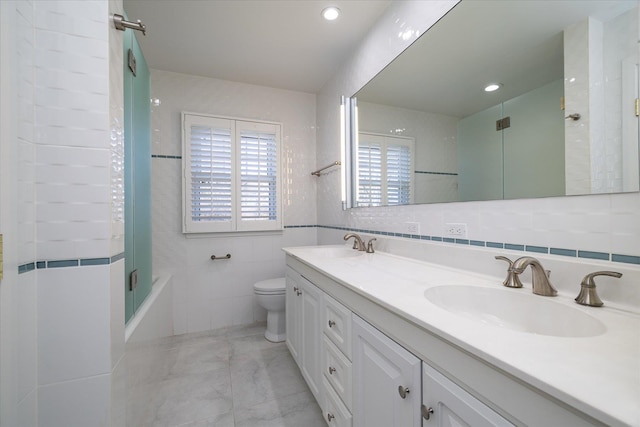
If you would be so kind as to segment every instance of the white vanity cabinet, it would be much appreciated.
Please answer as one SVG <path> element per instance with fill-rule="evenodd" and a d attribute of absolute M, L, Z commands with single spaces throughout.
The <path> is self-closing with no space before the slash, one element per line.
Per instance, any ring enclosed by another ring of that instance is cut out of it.
<path fill-rule="evenodd" d="M 299 283 L 301 276 L 291 268 L 288 268 L 286 274 L 286 293 L 285 297 L 286 309 L 286 344 L 292 356 L 299 365 L 301 361 L 300 347 L 301 333 L 301 299 L 300 301 L 301 292 Z"/>
<path fill-rule="evenodd" d="M 286 279 L 287 285 L 286 310 L 287 344 L 301 371 L 310 389 L 318 401 L 321 401 L 320 389 L 321 385 L 320 363 L 321 351 L 320 347 L 322 330 L 321 325 L 322 291 L 301 275 L 292 269 L 287 269 Z"/>
<path fill-rule="evenodd" d="M 423 362 L 422 367 L 422 403 L 423 427 L 446 427 L 463 426 L 486 427 L 495 426 L 499 427 L 514 426 L 512 424 L 430 366 Z"/>
<path fill-rule="evenodd" d="M 353 314 L 353 382 L 354 386 L 353 401 L 353 425 L 360 427 L 417 427 L 421 426 L 420 406 L 421 402 L 421 361 L 413 355 L 369 324 L 357 316 Z"/>

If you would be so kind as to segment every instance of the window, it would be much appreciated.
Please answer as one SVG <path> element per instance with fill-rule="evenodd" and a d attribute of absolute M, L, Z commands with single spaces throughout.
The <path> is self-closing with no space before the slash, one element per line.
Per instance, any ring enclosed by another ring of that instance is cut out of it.
<path fill-rule="evenodd" d="M 279 124 L 229 119 L 189 113 L 183 113 L 183 232 L 190 233 L 281 230 L 281 199 L 279 169 L 281 127 Z"/>
<path fill-rule="evenodd" d="M 366 133 L 359 133 L 358 137 L 357 168 L 358 188 L 357 206 L 376 206 L 410 204 L 413 200 L 413 164 L 414 140 L 410 138 L 396 137 Z"/>

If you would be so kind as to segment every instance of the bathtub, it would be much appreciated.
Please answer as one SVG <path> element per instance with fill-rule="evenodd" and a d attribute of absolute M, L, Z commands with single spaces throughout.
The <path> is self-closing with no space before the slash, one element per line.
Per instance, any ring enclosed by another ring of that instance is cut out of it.
<path fill-rule="evenodd" d="M 125 326 L 125 343 L 131 343 L 140 342 L 173 335 L 172 280 L 172 275 L 154 277 L 153 284 L 151 292 L 133 316 Z"/>

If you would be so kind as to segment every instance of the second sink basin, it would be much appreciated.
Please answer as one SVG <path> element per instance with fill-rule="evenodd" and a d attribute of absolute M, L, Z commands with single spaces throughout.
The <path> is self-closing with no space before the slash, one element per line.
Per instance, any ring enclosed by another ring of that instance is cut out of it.
<path fill-rule="evenodd" d="M 537 296 L 531 293 L 526 294 L 520 293 L 526 289 L 517 290 L 458 285 L 447 285 L 429 288 L 423 293 L 426 299 L 437 306 L 457 315 L 484 324 L 534 334 L 563 337 L 587 337 L 600 335 L 606 331 L 606 326 L 598 319 L 580 310 L 552 301 L 547 297 Z"/>

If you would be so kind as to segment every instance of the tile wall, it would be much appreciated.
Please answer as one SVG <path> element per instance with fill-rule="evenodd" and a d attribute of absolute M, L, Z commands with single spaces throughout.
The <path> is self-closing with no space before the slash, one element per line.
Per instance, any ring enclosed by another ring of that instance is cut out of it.
<path fill-rule="evenodd" d="M 2 404 L 15 403 L 15 411 L 1 416 L 6 425 L 109 425 L 115 400 L 111 400 L 112 372 L 124 349 L 123 284 L 122 261 L 122 222 L 116 211 L 122 196 L 121 183 L 122 138 L 117 136 L 122 114 L 122 85 L 110 87 L 111 72 L 122 69 L 122 61 L 115 50 L 110 52 L 109 43 L 118 43 L 118 36 L 109 24 L 109 11 L 122 10 L 121 1 L 40 1 L 20 0 L 3 5 L 3 14 L 9 14 L 11 46 L 1 45 L 9 51 L 2 70 L 8 70 L 15 85 L 14 93 L 3 92 L 3 105 L 6 98 L 15 108 L 16 120 L 11 129 L 2 133 L 3 145 L 15 148 L 11 161 L 18 165 L 15 177 L 9 177 L 12 191 L 2 194 L 2 204 L 15 206 L 17 233 L 6 241 L 5 252 L 17 253 L 17 261 L 9 265 L 15 268 L 15 292 L 2 294 L 2 305 L 13 307 L 10 328 L 2 328 L 3 342 L 8 335 L 14 346 L 10 359 L 2 355 L 2 367 L 13 372 L 11 396 L 2 395 Z M 11 282 L 2 281 L 4 289 L 12 286 Z M 115 61 L 110 71 L 109 61 Z"/>
<path fill-rule="evenodd" d="M 567 249 L 575 260 L 581 254 L 633 266 L 640 262 L 640 193 L 616 194 L 499 201 L 453 203 L 395 207 L 353 209 L 346 211 L 340 209 L 340 178 L 319 182 L 318 191 L 318 209 L 319 241 L 323 243 L 339 241 L 331 231 L 336 228 L 389 232 L 401 234 L 406 233 L 406 222 L 417 222 L 420 226 L 420 235 L 442 239 L 445 224 L 452 222 L 466 223 L 468 231 L 464 244 L 471 246 L 471 241 L 494 244 L 525 250 L 529 246 L 538 246 L 550 253 L 550 248 Z M 449 7 L 455 2 L 408 2 L 401 4 L 392 4 L 348 62 L 325 86 L 318 95 L 318 134 L 317 138 L 319 163 L 338 155 L 341 147 L 337 143 L 339 124 L 339 96 L 353 94 L 411 41 L 402 41 L 398 27 L 412 27 L 421 32 L 442 14 L 438 6 Z M 452 243 L 437 242 L 444 246 Z"/>
<path fill-rule="evenodd" d="M 316 186 L 319 179 L 309 174 L 316 168 L 315 151 L 315 95 L 156 70 L 151 70 L 152 114 L 152 196 L 153 262 L 154 274 L 173 274 L 174 330 L 176 334 L 214 329 L 230 325 L 250 323 L 266 319 L 266 313 L 254 302 L 253 285 L 256 281 L 284 276 L 284 255 L 280 248 L 287 246 L 316 244 Z M 276 233 L 185 236 L 182 232 L 181 193 L 181 119 L 179 114 L 184 111 L 279 122 L 283 124 L 283 173 L 284 231 Z M 224 256 L 231 253 L 231 260 L 211 261 L 210 255 Z"/>

